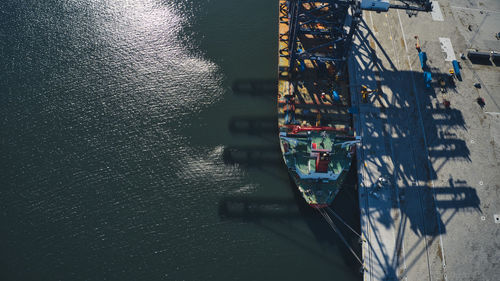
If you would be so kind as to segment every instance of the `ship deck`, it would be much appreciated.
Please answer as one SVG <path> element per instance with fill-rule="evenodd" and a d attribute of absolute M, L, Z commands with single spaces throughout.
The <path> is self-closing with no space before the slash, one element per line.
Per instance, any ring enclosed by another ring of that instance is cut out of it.
<path fill-rule="evenodd" d="M 352 128 L 352 118 L 348 111 L 351 101 L 348 84 L 347 80 L 335 79 L 333 66 L 329 63 L 319 63 L 313 60 L 307 59 L 303 59 L 300 64 L 293 69 L 289 69 L 290 62 L 288 55 L 288 40 L 287 36 L 289 29 L 287 11 L 280 11 L 279 35 L 280 33 L 279 49 L 281 55 L 279 59 L 278 102 L 278 117 L 279 127 L 287 123 L 285 119 L 286 111 L 293 111 L 295 123 L 302 126 L 319 126 L 332 127 L 349 130 Z M 322 44 L 324 40 L 321 36 L 316 36 L 309 34 L 298 35 L 298 43 L 299 47 L 317 46 Z M 316 49 L 316 54 L 327 53 L 330 51 L 327 47 Z M 312 9 L 317 8 L 315 3 L 304 3 L 303 6 L 307 9 Z M 332 94 L 334 90 L 339 95 L 335 100 Z M 321 26 L 313 26 L 317 29 L 321 30 Z M 280 5 L 285 3 L 285 0 L 281 0 Z M 295 74 L 293 79 L 291 73 Z M 290 96 L 293 96 L 291 103 Z"/>
<path fill-rule="evenodd" d="M 362 234 L 366 239 L 362 246 L 364 268 L 363 280 L 497 280 L 500 251 L 500 106 L 500 67 L 491 64 L 480 65 L 461 59 L 459 54 L 470 48 L 488 51 L 500 51 L 500 42 L 493 37 L 500 21 L 500 4 L 492 0 L 483 1 L 482 5 L 460 0 L 434 1 L 440 9 L 410 17 L 400 10 L 392 10 L 386 13 L 364 12 L 358 31 L 355 37 L 349 63 L 352 104 L 359 112 L 354 118 L 356 133 L 362 137 L 362 144 L 358 149 L 359 197 Z M 454 55 L 461 64 L 463 80 L 449 86 L 446 93 L 441 92 L 438 79 L 447 75 Z M 415 34 L 419 37 L 422 50 L 427 53 L 429 69 L 434 77 L 430 88 L 426 88 L 415 42 Z M 382 90 L 380 94 L 370 96 L 366 104 L 360 98 L 361 85 Z M 377 186 L 378 177 L 386 178 L 387 184 Z M 476 101 L 479 96 L 485 99 L 484 109 Z M 449 109 L 443 106 L 445 99 L 451 103 Z M 480 82 L 481 88 L 473 87 Z"/>

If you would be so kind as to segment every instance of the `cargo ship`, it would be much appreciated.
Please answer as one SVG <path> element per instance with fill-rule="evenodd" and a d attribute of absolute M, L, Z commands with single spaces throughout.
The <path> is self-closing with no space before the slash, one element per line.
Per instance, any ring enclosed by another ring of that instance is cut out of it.
<path fill-rule="evenodd" d="M 279 0 L 279 37 L 278 118 L 280 146 L 284 161 L 292 178 L 305 201 L 312 207 L 321 208 L 329 206 L 339 191 L 350 167 L 355 150 L 355 144 L 360 141 L 354 135 L 350 105 L 349 86 L 346 73 L 346 58 L 356 19 L 355 0 L 332 4 L 327 1 L 313 1 Z"/>

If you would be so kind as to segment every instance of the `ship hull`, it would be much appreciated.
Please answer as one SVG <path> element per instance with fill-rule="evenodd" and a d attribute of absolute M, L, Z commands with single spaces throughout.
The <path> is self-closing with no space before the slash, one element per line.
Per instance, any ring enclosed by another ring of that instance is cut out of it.
<path fill-rule="evenodd" d="M 320 197 L 316 196 L 312 196 L 306 192 L 309 188 L 307 183 L 301 180 L 297 173 L 293 171 L 292 167 L 288 167 L 288 171 L 293 181 L 295 186 L 300 193 L 305 202 L 311 207 L 316 208 L 322 208 L 330 206 L 333 202 L 341 188 L 347 174 L 347 169 L 334 183 L 330 183 L 329 186 L 324 187 L 323 190 L 330 192 L 331 190 L 331 194 Z M 283 158 L 284 163 L 287 164 L 286 158 Z"/>
<path fill-rule="evenodd" d="M 330 8 L 320 3 L 303 3 L 290 8 L 286 0 L 279 0 L 279 25 L 278 98 L 278 122 L 280 134 L 280 147 L 283 155 L 283 159 L 296 186 L 307 204 L 314 208 L 323 208 L 331 205 L 341 187 L 350 168 L 353 150 L 348 146 L 344 148 L 343 141 L 355 138 L 352 128 L 352 118 L 349 112 L 350 102 L 349 83 L 337 74 L 346 69 L 344 65 L 319 61 L 311 58 L 297 59 L 290 51 L 298 48 L 305 50 L 309 48 L 315 50 L 315 56 L 321 56 L 332 52 L 331 48 L 323 46 L 324 36 L 305 34 L 298 35 L 295 42 L 291 42 L 290 37 L 294 31 L 289 30 L 294 21 L 290 16 L 295 10 L 300 9 L 296 14 L 307 12 L 315 13 L 320 18 L 325 18 L 333 14 Z M 301 26 L 313 30 L 318 34 L 328 32 L 328 27 L 315 23 L 311 25 L 302 24 Z M 315 157 L 325 152 L 331 159 L 323 167 L 319 161 L 314 162 Z M 331 146 L 327 149 L 318 149 L 311 147 L 322 145 L 325 139 L 330 140 Z M 338 148 L 341 144 L 343 149 Z"/>

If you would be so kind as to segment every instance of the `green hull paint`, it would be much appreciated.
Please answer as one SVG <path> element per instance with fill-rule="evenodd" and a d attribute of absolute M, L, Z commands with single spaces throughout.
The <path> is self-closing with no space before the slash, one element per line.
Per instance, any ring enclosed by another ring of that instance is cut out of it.
<path fill-rule="evenodd" d="M 351 166 L 352 155 L 351 146 L 349 145 L 342 148 L 343 140 L 336 140 L 334 134 L 329 134 L 322 132 L 323 138 L 319 132 L 308 133 L 308 137 L 280 137 L 280 145 L 284 161 L 297 187 L 308 204 L 315 205 L 330 205 L 339 191 Z M 330 152 L 330 159 L 327 172 L 319 173 L 315 171 L 315 150 L 311 148 L 314 142 L 318 149 L 325 150 Z M 321 142 L 324 145 L 320 146 Z"/>

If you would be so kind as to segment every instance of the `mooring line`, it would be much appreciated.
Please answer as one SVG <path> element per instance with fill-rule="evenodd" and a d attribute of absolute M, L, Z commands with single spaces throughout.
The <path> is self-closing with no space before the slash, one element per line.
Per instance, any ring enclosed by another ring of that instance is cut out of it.
<path fill-rule="evenodd" d="M 360 238 L 362 238 L 360 234 L 357 232 L 350 226 L 337 214 L 329 207 L 327 207 L 327 211 L 328 210 L 340 221 L 349 229 Z"/>
<path fill-rule="evenodd" d="M 323 217 L 334 231 L 336 232 L 346 246 L 351 252 L 361 265 L 364 267 L 363 263 L 362 261 L 354 251 L 352 248 L 345 239 L 344 237 L 334 223 L 329 216 L 327 212 L 320 208 L 316 208 Z"/>

